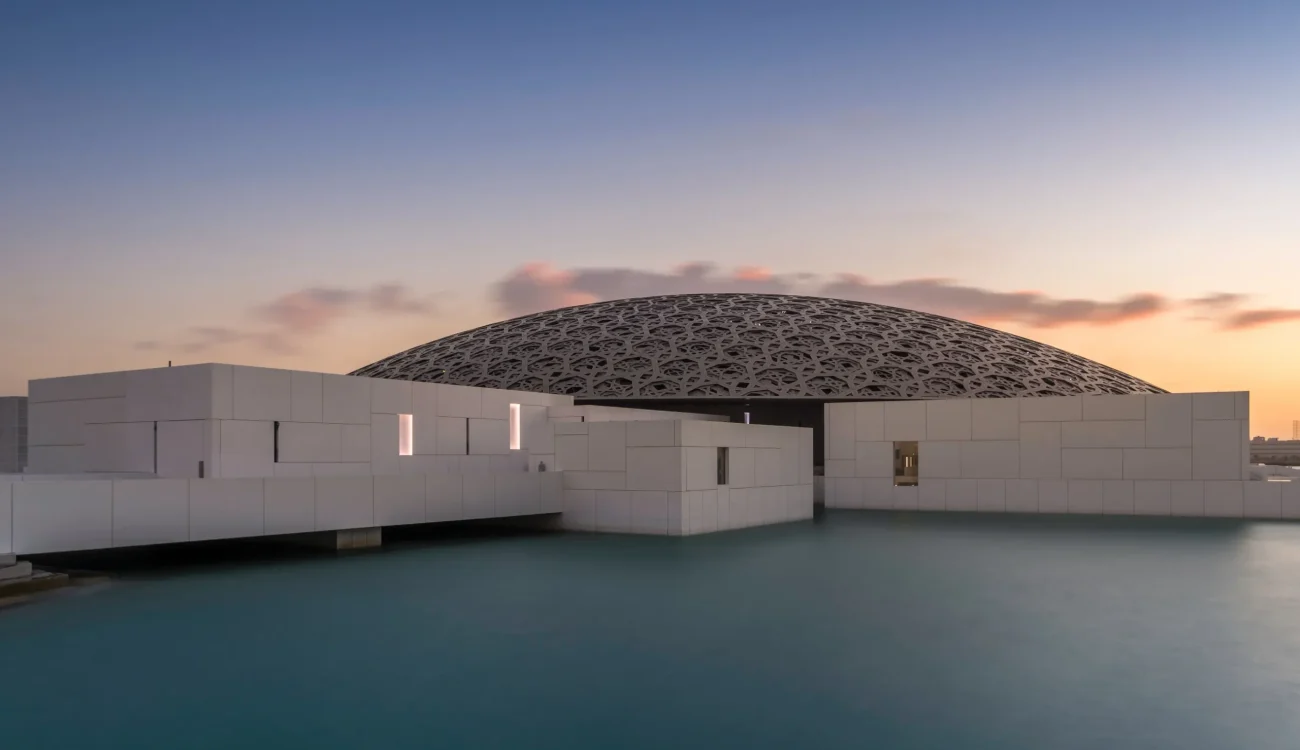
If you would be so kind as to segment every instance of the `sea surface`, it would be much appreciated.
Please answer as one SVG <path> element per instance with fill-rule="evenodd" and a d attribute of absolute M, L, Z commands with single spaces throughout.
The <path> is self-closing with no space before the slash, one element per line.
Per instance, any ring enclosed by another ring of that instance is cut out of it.
<path fill-rule="evenodd" d="M 0 611 L 0 746 L 17 750 L 44 748 L 554 748 L 566 750 L 642 748 L 822 748 L 1295 750 L 1300 747 L 1300 525 L 1163 520 L 914 515 L 832 511 L 816 521 L 684 539 L 565 534 L 431 538 L 396 543 L 374 553 L 128 568 L 115 583 Z"/>

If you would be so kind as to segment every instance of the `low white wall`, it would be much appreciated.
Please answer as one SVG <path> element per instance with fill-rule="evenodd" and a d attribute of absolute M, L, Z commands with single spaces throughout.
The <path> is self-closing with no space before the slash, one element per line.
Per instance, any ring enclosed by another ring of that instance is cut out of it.
<path fill-rule="evenodd" d="M 738 424 L 708 421 L 556 422 L 557 463 L 564 473 L 565 511 L 560 521 L 563 528 L 621 533 L 688 535 L 811 518 L 813 513 L 812 429 L 804 428 Z M 717 484 L 717 448 L 728 447 L 728 484 Z"/>
<path fill-rule="evenodd" d="M 526 470 L 528 446 L 510 451 L 510 404 L 520 404 L 528 419 L 551 407 L 573 404 L 567 396 L 219 364 L 205 364 L 30 381 L 30 471 L 42 473 L 103 472 L 152 472 L 174 478 L 198 478 L 200 461 L 206 478 L 349 476 L 452 470 L 479 471 Z M 412 415 L 413 455 L 399 456 L 399 414 Z M 279 423 L 277 462 L 275 423 Z"/>
<path fill-rule="evenodd" d="M 206 479 L 78 479 L 0 482 L 0 553 L 28 554 L 398 525 L 561 512 L 563 505 L 561 475 L 509 472 L 505 473 L 421 474 L 344 477 Z"/>
<path fill-rule="evenodd" d="M 1065 513 L 1096 513 L 1263 518 L 1300 518 L 1300 483 L 1249 481 L 1248 393 L 1242 392 L 1005 399 L 975 399 L 827 404 L 825 411 L 825 504 L 831 508 L 846 508 Z M 918 487 L 894 487 L 892 453 L 895 441 L 918 441 Z"/>

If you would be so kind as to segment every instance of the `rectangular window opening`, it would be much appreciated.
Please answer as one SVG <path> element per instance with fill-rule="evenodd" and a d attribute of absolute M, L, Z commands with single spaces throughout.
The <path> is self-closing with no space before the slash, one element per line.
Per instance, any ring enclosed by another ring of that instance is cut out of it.
<path fill-rule="evenodd" d="M 509 404 L 509 450 L 520 450 L 521 442 L 520 404 L 514 403 Z"/>
<path fill-rule="evenodd" d="M 720 486 L 725 486 L 729 484 L 729 449 L 726 447 L 717 447 L 717 484 Z"/>
<path fill-rule="evenodd" d="M 915 441 L 894 442 L 894 486 L 916 486 L 918 482 L 919 443 Z"/>
<path fill-rule="evenodd" d="M 744 412 L 744 423 L 746 424 L 750 424 L 750 413 L 748 412 Z"/>
<path fill-rule="evenodd" d="M 413 415 L 409 414 L 399 414 L 399 455 L 404 456 L 409 456 L 413 455 Z"/>
<path fill-rule="evenodd" d="M 273 424 L 273 463 L 279 463 L 279 444 L 280 422 L 276 420 Z"/>

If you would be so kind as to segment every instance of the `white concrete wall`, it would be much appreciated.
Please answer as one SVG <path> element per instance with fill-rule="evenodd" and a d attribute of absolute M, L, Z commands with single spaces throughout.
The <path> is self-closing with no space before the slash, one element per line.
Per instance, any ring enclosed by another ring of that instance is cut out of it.
<path fill-rule="evenodd" d="M 571 397 L 532 393 L 218 364 L 207 364 L 31 381 L 34 451 L 29 470 L 40 473 L 99 472 L 154 472 L 163 477 L 198 478 L 200 462 L 207 478 L 249 478 L 506 471 L 526 471 L 529 448 L 509 449 L 509 404 L 518 403 L 531 420 L 548 407 L 572 405 Z M 398 414 L 413 415 L 413 456 L 398 455 Z M 275 460 L 275 423 L 279 422 L 279 461 Z"/>
<path fill-rule="evenodd" d="M 811 518 L 813 513 L 812 430 L 805 428 L 736 424 L 714 420 L 646 421 L 620 422 L 555 422 L 556 461 L 564 473 L 565 509 L 561 522 L 564 528 L 621 533 L 689 535 Z M 717 484 L 717 447 L 729 448 L 729 483 L 723 487 Z"/>
<path fill-rule="evenodd" d="M 561 512 L 563 505 L 561 475 L 514 472 L 489 472 L 476 474 L 423 474 L 334 477 L 208 479 L 120 478 L 35 479 L 28 477 L 0 477 L 0 554 L 29 554 L 372 527 Z"/>
<path fill-rule="evenodd" d="M 827 404 L 825 408 L 826 507 L 1242 516 L 1281 518 L 1282 482 L 1265 489 L 1248 482 L 1248 392 L 950 400 Z M 915 487 L 893 486 L 892 450 L 894 441 L 919 441 L 919 484 Z"/>

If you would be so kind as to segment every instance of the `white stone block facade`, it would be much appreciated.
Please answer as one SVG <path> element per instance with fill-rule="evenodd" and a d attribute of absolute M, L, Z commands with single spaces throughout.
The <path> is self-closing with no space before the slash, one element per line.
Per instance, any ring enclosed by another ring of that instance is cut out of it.
<path fill-rule="evenodd" d="M 1184 394 L 1104 395 L 956 401 L 866 402 L 825 405 L 825 501 L 828 508 L 843 508 L 1284 518 L 1300 518 L 1300 483 L 1249 481 L 1249 393 L 1242 392 Z M 894 485 L 894 442 L 917 441 L 919 482 L 914 487 Z"/>

